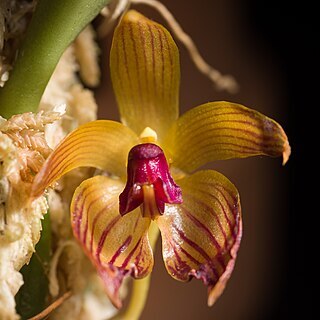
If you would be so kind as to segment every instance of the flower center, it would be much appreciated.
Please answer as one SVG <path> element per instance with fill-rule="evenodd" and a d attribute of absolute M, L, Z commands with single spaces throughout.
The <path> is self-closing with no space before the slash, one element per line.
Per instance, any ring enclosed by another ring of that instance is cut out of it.
<path fill-rule="evenodd" d="M 122 216 L 140 206 L 143 215 L 153 219 L 164 212 L 165 207 L 165 203 L 174 204 L 182 203 L 181 189 L 175 183 L 169 172 L 169 167 L 163 151 L 160 147 L 152 143 L 145 143 L 134 146 L 130 151 L 128 156 L 127 181 L 125 188 L 119 197 L 120 205 L 119 210 Z"/>

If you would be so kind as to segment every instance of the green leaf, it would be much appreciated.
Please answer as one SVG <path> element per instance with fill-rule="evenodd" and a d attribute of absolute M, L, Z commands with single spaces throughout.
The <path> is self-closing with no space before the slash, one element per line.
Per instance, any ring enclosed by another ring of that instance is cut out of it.
<path fill-rule="evenodd" d="M 4 87 L 0 89 L 0 115 L 7 118 L 15 114 L 37 110 L 41 97 L 50 78 L 62 54 L 83 28 L 95 18 L 103 7 L 111 1 L 109 0 L 54 0 L 39 0 L 35 11 L 23 43 L 19 49 L 19 53 L 15 64 L 9 79 Z"/>
<path fill-rule="evenodd" d="M 47 212 L 42 223 L 42 228 L 41 237 L 35 248 L 35 252 L 32 257 L 28 265 L 26 265 L 19 271 L 23 274 L 24 284 L 20 289 L 15 298 L 16 300 L 16 309 L 22 319 L 27 319 L 37 314 L 47 307 L 48 303 L 48 297 L 49 293 L 48 284 L 49 284 L 47 274 L 51 252 L 51 232 L 49 211 Z"/>

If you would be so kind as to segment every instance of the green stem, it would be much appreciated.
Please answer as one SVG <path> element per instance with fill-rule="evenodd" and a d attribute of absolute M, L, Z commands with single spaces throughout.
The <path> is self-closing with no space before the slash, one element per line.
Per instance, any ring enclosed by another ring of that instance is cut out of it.
<path fill-rule="evenodd" d="M 132 291 L 129 304 L 124 314 L 120 314 L 113 319 L 130 320 L 138 320 L 144 308 L 147 299 L 151 277 L 151 274 L 146 277 L 138 280 L 134 280 L 133 285 Z M 154 252 L 155 247 L 159 234 L 159 230 L 155 222 L 152 222 L 149 229 L 149 239 L 151 246 Z"/>
<path fill-rule="evenodd" d="M 41 97 L 50 78 L 62 54 L 83 28 L 95 18 L 101 10 L 111 0 L 39 0 L 35 11 L 27 31 L 25 39 L 21 47 L 13 70 L 11 71 L 9 79 L 3 88 L 0 88 L 0 112 L 1 116 L 8 118 L 14 114 L 37 110 Z"/>

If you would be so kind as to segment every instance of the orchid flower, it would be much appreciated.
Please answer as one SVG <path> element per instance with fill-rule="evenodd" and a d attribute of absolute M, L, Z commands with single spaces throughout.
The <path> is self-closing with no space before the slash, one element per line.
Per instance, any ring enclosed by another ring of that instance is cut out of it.
<path fill-rule="evenodd" d="M 178 49 L 169 32 L 162 26 L 148 19 L 136 11 L 130 10 L 123 17 L 115 31 L 111 51 L 110 65 L 112 80 L 118 104 L 122 123 L 108 120 L 99 120 L 82 125 L 66 137 L 49 157 L 35 178 L 31 193 L 33 197 L 38 197 L 54 182 L 67 172 L 77 167 L 88 166 L 100 169 L 103 173 L 84 181 L 75 191 L 70 209 L 73 233 L 96 268 L 105 285 L 106 291 L 115 306 L 120 307 L 119 288 L 124 278 L 130 275 L 136 279 L 146 277 L 152 270 L 154 261 L 148 233 L 151 223 L 155 222 L 161 232 L 163 257 L 167 271 L 174 278 L 181 281 L 189 281 L 192 277 L 202 280 L 208 289 L 208 304 L 212 305 L 222 292 L 233 270 L 242 234 L 242 225 L 239 195 L 235 186 L 224 175 L 212 170 L 195 171 L 210 161 L 262 155 L 283 156 L 283 164 L 288 160 L 290 149 L 286 134 L 278 123 L 258 112 L 238 104 L 227 102 L 212 102 L 195 107 L 179 117 L 178 110 L 180 70 Z"/>

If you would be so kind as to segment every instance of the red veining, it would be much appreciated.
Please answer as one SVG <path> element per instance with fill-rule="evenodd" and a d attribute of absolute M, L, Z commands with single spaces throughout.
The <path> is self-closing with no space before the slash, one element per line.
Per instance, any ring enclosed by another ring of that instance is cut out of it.
<path fill-rule="evenodd" d="M 194 201 L 201 205 L 206 209 L 209 214 L 213 216 L 217 223 L 222 234 L 223 234 L 226 243 L 228 240 L 228 238 L 222 225 L 218 215 L 214 209 L 204 202 L 200 200 L 194 196 L 190 193 L 188 193 L 188 198 L 190 199 L 194 199 Z M 230 222 L 227 217 L 223 207 L 217 197 L 216 197 L 209 192 L 208 192 L 201 190 L 196 190 L 202 193 L 207 194 L 215 199 L 218 203 L 222 209 L 224 213 L 224 215 L 227 221 L 227 223 L 231 232 L 232 232 L 232 228 L 231 227 Z M 184 193 L 185 194 L 186 194 L 185 190 Z"/>
<path fill-rule="evenodd" d="M 132 236 L 130 234 L 123 243 L 118 249 L 112 257 L 109 262 L 110 264 L 114 264 L 115 261 L 120 255 L 121 254 L 127 249 L 130 244 L 132 240 Z"/>
<path fill-rule="evenodd" d="M 110 231 L 120 219 L 122 217 L 119 215 L 112 219 L 104 230 L 100 238 L 95 252 L 96 258 L 99 262 L 99 263 L 101 262 L 100 258 L 100 254 L 102 250 L 103 246 L 107 236 Z M 92 229 L 92 237 L 91 241 L 93 239 L 94 227 Z M 91 247 L 91 253 L 92 251 L 92 245 Z"/>
<path fill-rule="evenodd" d="M 143 104 L 145 95 L 144 94 L 142 91 L 141 79 L 140 70 L 140 64 L 137 51 L 137 43 L 136 38 L 134 35 L 134 23 L 130 23 L 128 26 L 129 30 L 130 38 L 132 42 L 133 49 L 135 61 L 136 70 L 137 74 L 138 84 L 138 91 L 140 102 L 141 104 L 142 102 Z"/>
<path fill-rule="evenodd" d="M 185 215 L 185 216 L 189 218 L 195 226 L 201 230 L 203 231 L 199 233 L 203 233 L 204 232 L 210 239 L 213 244 L 216 248 L 218 252 L 221 250 L 221 246 L 213 235 L 211 231 L 198 219 L 189 211 L 188 211 L 184 205 L 181 205 L 182 209 L 183 207 L 183 212 Z"/>
<path fill-rule="evenodd" d="M 168 73 L 166 74 L 170 73 L 170 85 L 168 85 L 165 87 L 170 88 L 167 93 L 170 101 L 172 100 L 172 97 L 174 93 L 171 89 L 172 89 L 174 73 L 173 71 L 174 69 L 174 65 L 173 61 L 172 50 L 169 43 L 169 38 L 168 40 L 167 36 L 164 31 L 160 28 L 156 26 L 154 27 L 159 31 L 159 36 L 160 34 L 164 37 L 158 36 L 163 40 L 162 43 L 166 43 L 167 51 L 167 55 L 169 59 L 170 63 L 170 68 L 165 68 L 164 66 L 164 72 Z"/>
<path fill-rule="evenodd" d="M 213 272 L 216 274 L 216 275 L 218 279 L 219 275 L 218 271 L 214 267 L 212 258 L 206 253 L 207 252 L 196 243 L 187 237 L 183 231 L 178 228 L 174 223 L 172 227 L 173 227 L 178 233 L 181 239 L 184 241 L 195 250 L 200 253 L 207 262 L 208 265 L 211 266 Z M 215 257 L 212 257 L 215 259 L 217 259 L 217 261 L 221 266 L 224 270 L 225 266 L 225 265 L 223 261 L 221 262 L 219 258 L 219 257 L 218 253 Z"/>
<path fill-rule="evenodd" d="M 125 269 L 132 257 L 135 252 L 139 246 L 142 241 L 142 237 L 141 237 L 134 247 L 123 262 L 121 266 L 122 269 Z"/>
<path fill-rule="evenodd" d="M 155 62 L 156 64 L 155 57 L 155 41 L 153 32 L 152 28 L 148 23 L 148 27 L 150 35 L 151 44 L 152 60 L 152 65 L 153 85 L 153 92 L 155 98 L 156 96 L 157 85 L 156 80 L 156 75 L 155 68 L 156 70 Z M 153 105 L 149 106 L 154 110 L 155 106 Z"/>
<path fill-rule="evenodd" d="M 161 98 L 164 102 L 165 90 L 165 81 L 164 83 L 165 76 L 164 78 L 165 70 L 165 66 L 164 51 L 163 51 L 164 49 L 162 36 L 160 31 L 158 27 L 157 29 L 158 33 L 158 37 L 160 45 L 161 58 L 162 62 L 161 80 L 162 88 L 162 93 Z"/>
<path fill-rule="evenodd" d="M 121 68 L 122 66 L 120 56 L 120 41 L 117 41 L 116 44 L 117 47 L 115 57 L 116 55 L 116 70 L 118 71 L 114 72 L 119 75 L 123 74 L 122 73 Z M 120 91 L 124 93 L 125 92 L 125 88 L 123 82 L 123 78 L 120 76 L 118 76 L 117 79 L 114 79 L 115 82 L 118 82 L 120 89 Z M 121 99 L 127 101 L 127 98 L 125 94 L 121 94 L 121 95 Z M 119 99 L 120 97 L 116 97 Z M 123 103 L 126 104 L 127 102 Z"/>
<path fill-rule="evenodd" d="M 231 213 L 234 220 L 232 223 L 223 205 L 220 200 L 209 192 L 205 191 L 206 190 L 201 190 L 201 192 L 210 196 L 217 200 L 217 201 L 221 207 L 224 213 L 224 215 L 227 221 L 231 231 L 234 238 L 236 238 L 237 234 L 237 224 L 238 220 L 236 218 L 240 215 L 239 208 L 239 200 L 233 195 L 231 191 L 227 189 L 223 186 L 219 184 L 209 183 L 202 183 L 200 184 L 206 187 L 210 186 L 214 188 L 221 194 L 229 208 L 229 212 Z M 228 193 L 231 198 L 232 198 L 233 202 L 229 201 L 224 193 L 220 188 L 221 188 L 226 192 Z"/>
<path fill-rule="evenodd" d="M 82 240 L 83 244 L 86 245 L 87 238 L 88 224 L 89 226 L 88 212 L 89 212 L 92 205 L 96 202 L 100 200 L 100 196 L 98 197 L 92 201 L 90 203 L 87 207 L 86 210 L 86 222 L 83 233 Z M 102 214 L 99 211 L 98 215 Z M 103 211 L 106 210 L 104 207 Z M 79 238 L 80 240 L 80 235 Z"/>
<path fill-rule="evenodd" d="M 146 53 L 148 48 L 146 41 L 146 37 L 143 30 L 143 26 L 141 22 L 139 22 L 138 25 L 140 37 L 142 41 L 143 51 L 144 62 L 145 68 L 145 76 L 146 92 L 143 93 L 148 97 L 150 96 L 150 91 L 148 77 L 148 64 L 147 57 Z"/>

